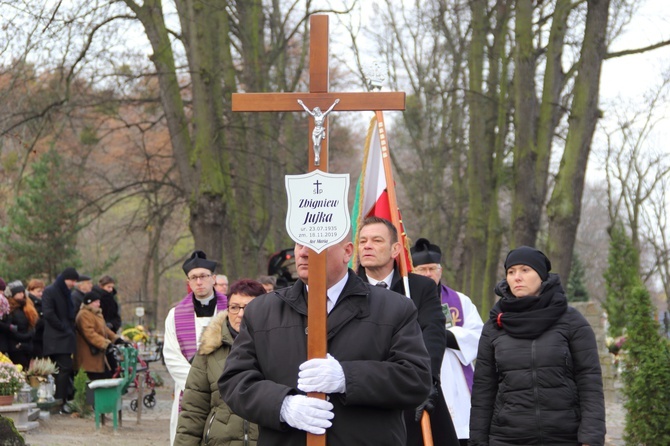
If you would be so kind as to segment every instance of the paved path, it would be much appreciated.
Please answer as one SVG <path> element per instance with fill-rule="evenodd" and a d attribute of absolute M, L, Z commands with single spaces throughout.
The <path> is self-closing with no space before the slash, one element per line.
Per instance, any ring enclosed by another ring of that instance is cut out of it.
<path fill-rule="evenodd" d="M 25 434 L 26 442 L 32 446 L 125 446 L 140 446 L 169 445 L 169 421 L 172 404 L 172 394 L 173 382 L 163 365 L 159 363 L 151 363 L 149 367 L 164 379 L 164 386 L 157 389 L 157 405 L 151 409 L 143 408 L 141 422 L 137 423 L 136 413 L 131 411 L 129 407 L 130 400 L 136 397 L 134 388 L 124 397 L 123 424 L 117 432 L 113 432 L 111 419 L 108 415 L 108 423 L 98 431 L 95 430 L 95 424 L 92 418 L 83 419 L 65 415 L 53 415 L 47 420 L 40 420 L 40 428 Z M 623 435 L 625 419 L 625 413 L 620 394 L 606 399 L 607 431 L 605 446 L 624 446 Z"/>
<path fill-rule="evenodd" d="M 605 446 L 624 446 L 623 436 L 625 425 L 625 410 L 623 406 L 623 400 L 619 392 L 615 393 L 617 394 L 610 397 L 606 397 L 606 420 L 607 430 Z"/>

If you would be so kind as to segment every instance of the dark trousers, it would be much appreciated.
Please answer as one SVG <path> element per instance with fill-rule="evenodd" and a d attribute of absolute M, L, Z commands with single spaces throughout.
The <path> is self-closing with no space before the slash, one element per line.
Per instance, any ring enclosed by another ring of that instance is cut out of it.
<path fill-rule="evenodd" d="M 14 351 L 9 353 L 9 357 L 14 364 L 21 364 L 24 370 L 27 371 L 29 367 L 31 358 L 31 351 Z"/>
<path fill-rule="evenodd" d="M 64 403 L 73 396 L 73 384 L 72 380 L 73 370 L 73 362 L 71 354 L 56 354 L 54 355 L 50 355 L 51 360 L 57 365 L 59 371 L 55 378 L 56 389 L 54 397 L 57 399 L 61 398 Z"/>

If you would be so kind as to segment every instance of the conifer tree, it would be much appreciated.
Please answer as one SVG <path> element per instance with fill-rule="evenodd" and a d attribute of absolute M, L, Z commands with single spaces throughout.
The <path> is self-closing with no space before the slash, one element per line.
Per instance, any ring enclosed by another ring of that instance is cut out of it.
<path fill-rule="evenodd" d="M 624 357 L 625 368 L 623 374 L 626 415 L 625 444 L 644 445 L 670 445 L 670 404 L 668 400 L 670 393 L 670 342 L 660 335 L 660 326 L 653 316 L 653 308 L 649 293 L 643 286 L 633 288 L 626 305 L 628 316 L 626 324 L 627 333 L 624 348 L 626 353 Z"/>
<path fill-rule="evenodd" d="M 79 228 L 76 207 L 76 186 L 73 180 L 77 176 L 70 173 L 63 158 L 52 148 L 41 156 L 32 166 L 32 173 L 23 179 L 23 187 L 12 206 L 8 210 L 8 224 L 0 230 L 0 240 L 2 247 L 2 269 L 7 277 L 25 279 L 42 275 L 50 280 L 56 277 L 65 266 L 78 266 L 78 253 L 76 247 L 76 239 Z"/>
<path fill-rule="evenodd" d="M 567 285 L 567 297 L 569 302 L 584 302 L 589 300 L 589 295 L 584 282 L 585 276 L 585 268 L 578 255 L 576 253 L 573 258 L 570 276 Z"/>
<path fill-rule="evenodd" d="M 627 313 L 627 303 L 631 292 L 634 287 L 641 285 L 639 274 L 639 256 L 625 230 L 621 224 L 614 224 L 610 232 L 610 247 L 608 257 L 608 268 L 604 275 L 606 283 L 606 297 L 603 306 L 607 313 L 609 324 L 609 336 L 614 337 L 621 336 L 626 325 Z"/>

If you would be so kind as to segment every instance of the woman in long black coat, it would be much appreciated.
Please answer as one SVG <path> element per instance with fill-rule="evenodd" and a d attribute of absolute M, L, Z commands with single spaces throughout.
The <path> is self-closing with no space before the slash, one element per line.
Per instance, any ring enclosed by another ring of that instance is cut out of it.
<path fill-rule="evenodd" d="M 549 273 L 551 264 L 544 254 L 535 248 L 523 246 L 509 252 L 505 262 L 506 276 L 496 287 L 496 293 L 501 297 L 490 312 L 490 319 L 485 323 L 479 345 L 473 387 L 469 445 L 511 446 L 545 444 L 554 446 L 603 445 L 605 433 L 605 414 L 601 370 L 594 332 L 584 317 L 576 310 L 569 306 L 558 275 Z"/>

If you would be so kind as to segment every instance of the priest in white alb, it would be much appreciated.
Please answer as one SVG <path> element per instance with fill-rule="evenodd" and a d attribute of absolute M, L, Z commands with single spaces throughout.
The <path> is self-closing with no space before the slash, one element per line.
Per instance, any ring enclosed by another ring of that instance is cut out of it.
<path fill-rule="evenodd" d="M 483 321 L 477 309 L 468 296 L 454 290 L 441 283 L 442 273 L 441 261 L 442 255 L 440 248 L 424 238 L 419 238 L 411 250 L 414 268 L 412 272 L 429 277 L 435 281 L 439 288 L 443 310 L 447 319 L 447 346 L 443 359 L 441 370 L 441 388 L 452 418 L 453 423 L 461 446 L 466 446 L 469 438 L 470 403 L 474 371 L 474 362 L 483 325 Z"/>

